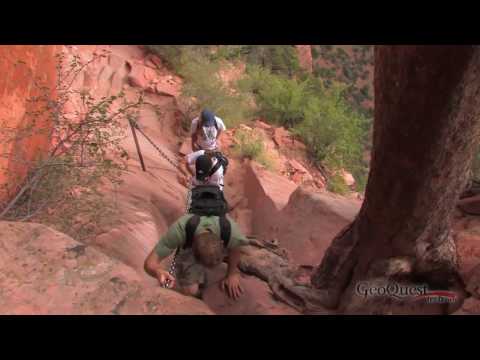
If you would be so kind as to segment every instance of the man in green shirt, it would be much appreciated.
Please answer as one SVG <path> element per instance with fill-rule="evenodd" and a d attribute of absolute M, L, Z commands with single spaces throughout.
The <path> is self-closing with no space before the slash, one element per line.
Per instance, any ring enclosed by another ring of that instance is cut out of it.
<path fill-rule="evenodd" d="M 193 240 L 191 246 L 185 248 L 187 237 L 187 224 L 194 215 L 188 214 L 183 216 L 174 223 L 160 240 L 145 261 L 145 270 L 148 274 L 157 279 L 162 286 L 171 283 L 170 287 L 177 285 L 182 293 L 192 296 L 199 296 L 200 286 L 206 284 L 206 275 L 205 268 L 213 268 L 221 264 L 225 256 L 228 256 L 228 267 L 226 276 L 220 285 L 231 298 L 237 299 L 243 291 L 241 286 L 238 265 L 240 258 L 240 247 L 249 244 L 248 239 L 242 234 L 238 226 L 231 218 L 226 217 L 230 224 L 230 234 L 226 247 L 222 238 L 220 219 L 218 216 L 200 216 L 198 224 L 193 234 Z M 161 261 L 173 253 L 178 248 L 180 248 L 176 261 L 177 267 L 177 273 L 175 277 L 161 267 Z"/>

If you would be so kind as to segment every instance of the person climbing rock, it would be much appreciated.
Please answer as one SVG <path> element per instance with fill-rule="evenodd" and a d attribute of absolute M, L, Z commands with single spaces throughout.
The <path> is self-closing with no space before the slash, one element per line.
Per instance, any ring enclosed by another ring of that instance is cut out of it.
<path fill-rule="evenodd" d="M 214 185 L 219 186 L 222 191 L 224 186 L 224 176 L 226 173 L 228 166 L 228 160 L 224 155 L 219 152 L 215 152 L 200 150 L 189 154 L 185 157 L 185 164 L 188 171 L 192 176 L 191 181 L 191 187 L 202 185 Z"/>
<path fill-rule="evenodd" d="M 191 133 L 192 149 L 193 151 L 204 150 L 214 150 L 218 149 L 218 142 L 223 131 L 225 131 L 226 127 L 222 119 L 218 117 L 208 109 L 204 109 L 199 117 L 192 120 L 190 132 Z"/>
<path fill-rule="evenodd" d="M 241 247 L 246 245 L 250 242 L 241 232 L 237 224 L 231 219 L 226 216 L 203 216 L 188 214 L 183 216 L 174 223 L 160 240 L 145 261 L 145 271 L 151 276 L 156 278 L 161 286 L 176 287 L 182 294 L 201 298 L 201 291 L 207 285 L 206 268 L 214 268 L 220 265 L 227 256 L 228 266 L 225 278 L 219 285 L 231 298 L 236 299 L 244 292 L 240 282 L 240 276 L 238 265 L 241 254 Z M 173 253 L 177 248 L 176 261 L 177 270 L 175 276 L 162 268 L 161 261 Z"/>
<path fill-rule="evenodd" d="M 187 244 L 187 224 L 195 215 L 189 214 L 183 216 L 174 223 L 160 240 L 145 261 L 145 271 L 151 276 L 155 277 L 162 286 L 169 281 L 172 288 L 176 286 L 179 291 L 186 295 L 200 297 L 201 291 L 207 285 L 206 268 L 213 268 L 221 264 L 226 256 L 228 256 L 228 266 L 225 278 L 220 284 L 222 289 L 233 299 L 237 299 L 243 292 L 240 282 L 240 274 L 238 268 L 238 263 L 240 259 L 240 247 L 248 244 L 248 240 L 241 232 L 237 224 L 232 219 L 227 218 L 231 226 L 231 234 L 227 245 L 220 239 L 220 221 L 218 216 L 204 216 L 200 217 L 198 225 L 194 232 L 192 244 Z M 176 261 L 177 267 L 177 273 L 175 277 L 161 267 L 161 261 L 173 253 L 176 248 L 180 248 Z"/>

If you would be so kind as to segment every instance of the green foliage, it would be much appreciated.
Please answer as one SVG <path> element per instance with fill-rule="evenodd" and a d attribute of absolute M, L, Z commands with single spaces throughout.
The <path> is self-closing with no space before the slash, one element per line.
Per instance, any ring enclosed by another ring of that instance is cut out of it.
<path fill-rule="evenodd" d="M 247 45 L 219 45 L 216 52 L 214 56 L 214 59 L 222 59 L 230 61 L 233 60 L 239 59 L 248 54 L 251 48 Z"/>
<path fill-rule="evenodd" d="M 336 73 L 334 69 L 330 68 L 323 68 L 319 66 L 316 66 L 314 70 L 314 76 L 318 77 L 322 79 L 333 79 L 336 77 Z"/>
<path fill-rule="evenodd" d="M 186 124 L 204 108 L 209 108 L 222 118 L 228 127 L 233 127 L 244 121 L 249 116 L 250 108 L 247 95 L 235 93 L 225 85 L 217 74 L 221 68 L 221 58 L 244 52 L 245 46 L 220 46 L 216 48 L 212 46 L 194 45 L 173 46 L 161 45 L 157 45 L 149 47 L 162 57 L 167 56 L 166 60 L 173 64 L 177 73 L 185 79 L 180 102 L 188 105 Z M 169 54 L 174 54 L 173 58 L 168 58 Z"/>
<path fill-rule="evenodd" d="M 193 99 L 193 108 L 195 112 L 204 107 L 208 107 L 218 113 L 227 123 L 229 127 L 236 125 L 252 115 L 257 115 L 270 121 L 289 128 L 304 141 L 313 159 L 326 165 L 332 170 L 344 168 L 353 174 L 360 189 L 364 187 L 367 174 L 367 164 L 362 163 L 362 153 L 368 143 L 368 137 L 371 121 L 359 111 L 355 111 L 351 104 L 359 105 L 369 96 L 368 88 L 360 90 L 355 88 L 354 83 L 363 69 L 361 65 L 351 61 L 345 50 L 329 45 L 314 46 L 312 50 L 314 58 L 321 56 L 341 68 L 345 77 L 350 82 L 350 86 L 340 85 L 335 68 L 322 68 L 316 65 L 313 77 L 301 72 L 295 47 L 287 45 L 220 45 L 215 47 L 195 46 L 181 46 L 180 54 L 168 48 L 160 49 L 175 62 L 177 71 L 185 80 L 182 99 Z M 217 76 L 223 60 L 245 59 L 247 63 L 247 74 L 238 83 L 236 89 L 227 88 Z M 236 150 L 241 156 L 251 158 L 268 165 L 269 161 L 260 138 L 240 132 L 237 141 Z M 356 58 L 365 59 L 366 49 L 358 46 L 354 52 Z M 343 191 L 338 179 L 332 179 L 332 186 L 338 192 Z M 249 106 L 253 97 L 255 101 L 256 109 Z"/>
<path fill-rule="evenodd" d="M 294 46 L 288 45 L 250 45 L 247 50 L 248 54 L 246 59 L 249 64 L 256 65 L 269 70 L 273 73 L 292 77 L 300 71 L 300 66 L 298 56 Z"/>
<path fill-rule="evenodd" d="M 369 89 L 367 85 L 363 86 L 365 87 L 362 87 L 360 91 L 361 93 L 364 97 L 366 99 L 370 100 L 371 98 L 371 97 L 369 93 Z"/>
<path fill-rule="evenodd" d="M 348 193 L 349 189 L 347 185 L 341 175 L 337 174 L 335 174 L 328 180 L 327 185 L 327 190 L 331 192 L 336 193 L 340 195 L 344 195 Z"/>
<path fill-rule="evenodd" d="M 275 166 L 273 160 L 269 157 L 265 147 L 264 140 L 261 135 L 253 130 L 248 130 L 238 129 L 235 134 L 235 141 L 234 152 L 242 158 L 247 158 L 251 160 L 254 160 L 263 165 L 269 170 L 273 170 Z"/>
<path fill-rule="evenodd" d="M 304 112 L 304 120 L 295 127 L 294 131 L 301 137 L 308 147 L 315 160 L 323 163 L 332 168 L 343 168 L 351 170 L 361 161 L 362 155 L 362 140 L 364 136 L 362 129 L 363 118 L 349 107 L 344 98 L 342 86 L 335 84 L 332 88 L 325 92 L 320 96 L 310 98 Z"/>
<path fill-rule="evenodd" d="M 305 95 L 310 81 L 299 81 L 297 80 L 275 75 L 265 70 L 258 67 L 251 67 L 249 70 L 249 76 L 239 82 L 240 89 L 254 93 L 256 97 L 256 103 L 259 109 L 257 114 L 272 121 L 287 127 L 292 127 L 302 121 L 303 117 L 303 110 L 306 105 L 306 100 Z"/>
<path fill-rule="evenodd" d="M 244 121 L 249 114 L 249 107 L 246 95 L 242 94 L 233 94 L 220 79 L 217 74 L 220 68 L 219 64 L 201 57 L 197 57 L 184 64 L 180 72 L 187 80 L 182 89 L 182 96 L 187 98 L 194 97 L 196 101 L 198 111 L 203 108 L 207 108 L 211 109 L 219 116 L 223 119 L 228 127 L 233 127 Z"/>
<path fill-rule="evenodd" d="M 347 66 L 344 66 L 343 69 L 343 74 L 348 81 L 354 82 L 356 81 L 356 77 L 354 72 L 351 67 Z"/>
<path fill-rule="evenodd" d="M 345 99 L 346 86 L 332 82 L 331 88 L 327 88 L 322 80 L 310 76 L 303 80 L 291 79 L 279 76 L 257 67 L 251 67 L 248 72 L 248 76 L 239 82 L 239 88 L 245 91 L 250 91 L 254 93 L 258 107 L 257 113 L 264 118 L 289 128 L 305 143 L 313 159 L 319 163 L 323 163 L 333 170 L 343 168 L 355 173 L 360 177 L 365 176 L 364 165 L 362 161 L 362 153 L 367 136 L 368 126 L 368 120 L 359 113 L 353 110 Z"/>

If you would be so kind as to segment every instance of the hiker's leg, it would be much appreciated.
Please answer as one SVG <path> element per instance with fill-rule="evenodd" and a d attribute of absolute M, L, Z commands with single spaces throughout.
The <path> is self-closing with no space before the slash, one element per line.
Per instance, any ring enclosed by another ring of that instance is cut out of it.
<path fill-rule="evenodd" d="M 178 290 L 185 295 L 199 297 L 201 296 L 199 289 L 201 284 L 204 284 L 206 281 L 206 276 L 204 267 L 196 262 L 194 258 L 193 253 L 191 249 L 182 250 L 177 263 L 177 276 Z"/>
<path fill-rule="evenodd" d="M 182 294 L 187 296 L 198 297 L 199 295 L 199 284 L 190 284 L 192 285 L 183 286 L 179 288 L 179 290 Z"/>

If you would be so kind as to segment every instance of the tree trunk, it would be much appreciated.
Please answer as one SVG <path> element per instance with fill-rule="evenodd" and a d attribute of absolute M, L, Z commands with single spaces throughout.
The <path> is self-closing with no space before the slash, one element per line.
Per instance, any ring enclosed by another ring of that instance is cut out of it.
<path fill-rule="evenodd" d="M 355 221 L 334 239 L 321 264 L 312 277 L 314 287 L 328 292 L 330 307 L 337 307 L 352 301 L 352 289 L 358 281 L 383 277 L 408 277 L 411 282 L 425 281 L 432 288 L 451 288 L 460 281 L 456 271 L 456 250 L 450 231 L 450 224 L 456 202 L 466 185 L 467 175 L 480 134 L 480 51 L 478 46 L 377 46 L 375 52 L 375 114 L 373 148 L 370 172 L 363 205 Z"/>

